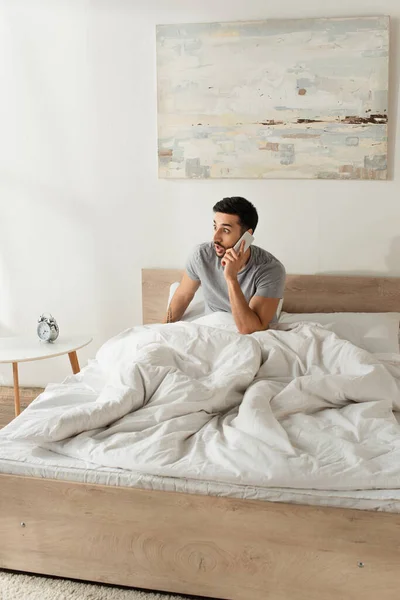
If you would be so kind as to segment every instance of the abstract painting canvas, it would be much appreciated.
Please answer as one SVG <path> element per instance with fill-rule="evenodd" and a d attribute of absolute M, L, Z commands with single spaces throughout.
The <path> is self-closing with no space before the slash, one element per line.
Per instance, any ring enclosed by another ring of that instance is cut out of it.
<path fill-rule="evenodd" d="M 389 17 L 377 17 L 279 20 L 221 23 L 162 25 L 157 27 L 158 131 L 159 176 L 165 178 L 309 178 L 336 179 L 387 179 L 387 136 Z"/>

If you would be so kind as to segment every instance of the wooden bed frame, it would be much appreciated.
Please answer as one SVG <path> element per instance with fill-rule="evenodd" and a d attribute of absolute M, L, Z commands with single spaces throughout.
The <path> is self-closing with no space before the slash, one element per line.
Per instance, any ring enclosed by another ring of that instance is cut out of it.
<path fill-rule="evenodd" d="M 0 568 L 98 582 L 233 600 L 361 600 L 391 600 L 400 596 L 400 514 L 298 505 L 115 487 L 0 474 Z M 363 277 L 309 276 L 288 276 L 284 309 L 290 312 L 364 311 L 369 312 L 400 311 L 400 279 Z M 181 270 L 143 270 L 143 314 L 145 323 L 159 322 L 165 311 L 169 285 L 180 278 Z"/>

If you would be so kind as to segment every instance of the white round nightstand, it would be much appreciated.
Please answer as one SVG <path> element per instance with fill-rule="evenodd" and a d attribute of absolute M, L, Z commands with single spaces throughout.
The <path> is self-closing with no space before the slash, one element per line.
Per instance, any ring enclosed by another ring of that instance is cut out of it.
<path fill-rule="evenodd" d="M 21 362 L 40 360 L 62 355 L 68 353 L 73 373 L 78 373 L 80 369 L 76 351 L 90 343 L 93 338 L 86 336 L 63 336 L 51 343 L 41 341 L 37 338 L 31 337 L 8 337 L 0 338 L 0 363 L 12 363 L 13 367 L 15 414 L 16 416 L 20 414 L 20 403 L 18 373 L 18 363 Z"/>

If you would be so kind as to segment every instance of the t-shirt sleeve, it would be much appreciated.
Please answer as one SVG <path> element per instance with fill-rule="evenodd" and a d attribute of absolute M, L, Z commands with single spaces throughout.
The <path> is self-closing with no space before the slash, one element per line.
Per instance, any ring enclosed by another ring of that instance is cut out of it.
<path fill-rule="evenodd" d="M 200 264 L 200 248 L 201 247 L 197 246 L 189 257 L 186 263 L 185 269 L 190 279 L 198 281 L 200 278 L 199 270 Z"/>
<path fill-rule="evenodd" d="M 274 263 L 266 265 L 260 271 L 259 275 L 256 279 L 256 290 L 254 295 L 268 298 L 283 298 L 285 285 L 286 273 L 284 266 L 278 261 Z"/>

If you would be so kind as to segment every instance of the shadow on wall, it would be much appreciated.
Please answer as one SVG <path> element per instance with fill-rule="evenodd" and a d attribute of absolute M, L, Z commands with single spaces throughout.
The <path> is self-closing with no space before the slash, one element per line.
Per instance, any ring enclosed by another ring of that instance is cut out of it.
<path fill-rule="evenodd" d="M 316 274 L 323 275 L 352 275 L 384 277 L 400 277 L 400 236 L 393 238 L 389 246 L 389 250 L 385 258 L 385 263 L 388 271 L 361 270 L 351 271 L 321 271 Z"/>
<path fill-rule="evenodd" d="M 5 327 L 0 321 L 0 337 L 8 337 L 13 335 L 12 331 L 9 328 Z"/>
<path fill-rule="evenodd" d="M 52 276 L 57 273 L 57 266 L 63 262 L 66 244 L 58 243 L 63 234 L 61 227 L 63 219 L 74 226 L 76 231 L 80 233 L 80 239 L 86 239 L 90 234 L 92 224 L 91 207 L 86 205 L 82 198 L 71 192 L 44 183 L 20 172 L 0 170 L 0 189 L 14 199 L 13 206 L 10 210 L 3 210 L 0 222 L 0 260 L 2 254 L 8 258 L 4 263 L 4 279 L 13 283 L 7 292 L 9 296 L 3 303 L 0 297 L 0 318 L 5 319 L 5 307 L 8 302 L 9 308 L 8 320 L 13 323 L 18 322 L 19 313 L 21 306 L 13 296 L 16 288 L 15 279 L 11 274 L 16 272 L 20 273 L 22 264 L 31 278 L 31 271 L 37 268 L 39 258 L 45 261 L 47 254 L 47 247 L 42 237 L 37 247 L 32 248 L 32 245 L 39 236 L 38 232 L 41 215 L 45 215 L 51 224 L 50 231 L 46 236 L 49 245 L 53 247 L 52 253 L 53 271 Z M 41 268 L 35 283 L 39 288 L 42 281 L 45 285 L 45 271 Z M 0 335 L 5 335 L 5 329 L 0 319 Z M 36 289 L 32 287 L 31 292 L 35 293 Z"/>

